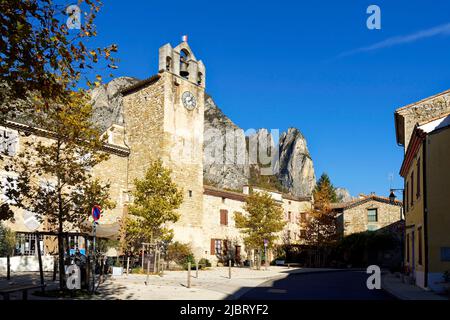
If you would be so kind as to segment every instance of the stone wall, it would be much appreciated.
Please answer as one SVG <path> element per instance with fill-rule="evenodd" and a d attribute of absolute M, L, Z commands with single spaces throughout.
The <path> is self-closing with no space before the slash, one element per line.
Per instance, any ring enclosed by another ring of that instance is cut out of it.
<path fill-rule="evenodd" d="M 283 243 L 283 241 L 290 244 L 301 244 L 305 241 L 303 240 L 301 231 L 304 230 L 304 225 L 301 220 L 301 213 L 307 213 L 312 207 L 312 202 L 306 200 L 298 201 L 293 199 L 289 199 L 283 198 L 283 202 L 282 205 L 284 213 L 284 218 L 286 222 L 286 226 L 281 234 L 279 243 Z"/>
<path fill-rule="evenodd" d="M 218 261 L 218 257 L 215 255 L 211 255 L 210 249 L 211 239 L 215 239 L 228 240 L 232 242 L 233 246 L 237 245 L 241 246 L 241 257 L 244 261 L 246 258 L 245 246 L 243 242 L 243 238 L 240 230 L 236 228 L 235 221 L 235 214 L 238 212 L 245 214 L 243 207 L 245 203 L 244 201 L 236 200 L 224 197 L 219 197 L 206 194 L 203 197 L 203 207 L 204 211 L 203 218 L 203 229 L 205 237 L 205 242 L 209 247 L 205 250 L 206 258 L 214 263 Z M 220 218 L 220 210 L 227 210 L 228 219 L 227 220 L 227 225 L 222 225 Z"/>
<path fill-rule="evenodd" d="M 124 214 L 124 207 L 128 200 L 128 188 L 127 173 L 128 157 L 111 154 L 109 159 L 99 164 L 93 168 L 93 177 L 98 178 L 104 183 L 108 183 L 110 186 L 110 200 L 114 201 L 116 205 L 115 208 L 103 211 L 102 217 L 100 222 L 103 224 L 112 224 L 117 222 L 120 223 Z"/>
<path fill-rule="evenodd" d="M 397 205 L 393 205 L 373 200 L 371 200 L 344 210 L 343 214 L 344 220 L 344 235 L 346 236 L 355 233 L 368 231 L 369 225 L 374 227 L 377 230 L 394 223 L 400 220 L 400 213 L 401 207 Z M 368 222 L 368 209 L 374 209 L 377 208 L 378 218 L 378 222 Z"/>
<path fill-rule="evenodd" d="M 396 129 L 403 131 L 404 137 L 404 146 L 405 154 L 413 131 L 417 123 L 421 123 L 428 120 L 431 120 L 450 112 L 450 91 L 447 91 L 432 97 L 430 97 L 418 102 L 399 109 L 395 112 L 402 118 L 401 124 L 402 128 Z"/>

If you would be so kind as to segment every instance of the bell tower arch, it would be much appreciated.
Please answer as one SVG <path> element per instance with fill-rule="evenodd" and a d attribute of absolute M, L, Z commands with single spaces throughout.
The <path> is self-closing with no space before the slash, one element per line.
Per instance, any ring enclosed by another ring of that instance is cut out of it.
<path fill-rule="evenodd" d="M 169 72 L 175 75 L 177 75 L 201 87 L 205 88 L 206 72 L 204 64 L 201 60 L 197 60 L 191 49 L 186 41 L 182 41 L 177 47 L 173 48 L 169 43 L 163 46 L 159 50 L 159 72 Z"/>

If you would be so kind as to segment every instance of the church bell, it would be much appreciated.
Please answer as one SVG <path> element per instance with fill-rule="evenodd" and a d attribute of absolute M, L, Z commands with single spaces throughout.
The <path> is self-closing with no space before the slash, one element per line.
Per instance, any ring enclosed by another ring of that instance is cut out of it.
<path fill-rule="evenodd" d="M 189 74 L 188 67 L 189 65 L 183 58 L 180 63 L 180 75 L 183 77 L 188 78 Z"/>

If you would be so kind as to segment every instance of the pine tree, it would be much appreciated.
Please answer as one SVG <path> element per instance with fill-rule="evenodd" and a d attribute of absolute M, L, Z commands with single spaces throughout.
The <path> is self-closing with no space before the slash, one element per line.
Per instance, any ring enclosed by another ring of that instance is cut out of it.
<path fill-rule="evenodd" d="M 337 198 L 336 189 L 331 182 L 330 178 L 329 177 L 326 173 L 323 173 L 319 179 L 317 183 L 313 192 L 315 202 L 320 203 L 332 203 L 337 202 Z"/>

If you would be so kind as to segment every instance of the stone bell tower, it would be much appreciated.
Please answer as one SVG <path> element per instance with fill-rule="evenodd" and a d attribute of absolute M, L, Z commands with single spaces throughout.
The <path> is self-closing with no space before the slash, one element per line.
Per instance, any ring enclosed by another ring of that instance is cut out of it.
<path fill-rule="evenodd" d="M 128 185 L 132 188 L 134 178 L 142 178 L 151 160 L 159 158 L 163 161 L 164 165 L 172 170 L 172 180 L 183 190 L 184 200 L 178 211 L 181 219 L 173 225 L 175 240 L 186 243 L 190 243 L 197 256 L 201 256 L 209 245 L 203 238 L 203 137 L 204 115 L 205 68 L 202 62 L 197 59 L 186 41 L 184 41 L 174 48 L 168 43 L 159 49 L 159 68 L 157 74 L 130 87 L 123 91 L 124 119 L 126 130 L 126 141 L 130 149 L 128 177 Z"/>
<path fill-rule="evenodd" d="M 205 246 L 210 244 L 202 238 L 203 206 L 203 137 L 204 115 L 205 69 L 203 62 L 197 59 L 186 41 L 184 41 L 173 49 L 169 43 L 159 48 L 159 72 L 164 82 L 164 122 L 163 126 L 164 138 L 162 154 L 164 163 L 172 170 L 172 178 L 184 191 L 184 201 L 179 210 L 181 218 L 173 227 L 176 240 L 183 242 L 190 242 L 197 257 L 206 251 Z"/>
<path fill-rule="evenodd" d="M 159 49 L 159 73 L 166 71 L 179 76 L 201 87 L 205 88 L 205 67 L 202 61 L 196 59 L 187 42 L 183 42 L 173 49 L 170 44 L 166 44 Z"/>

